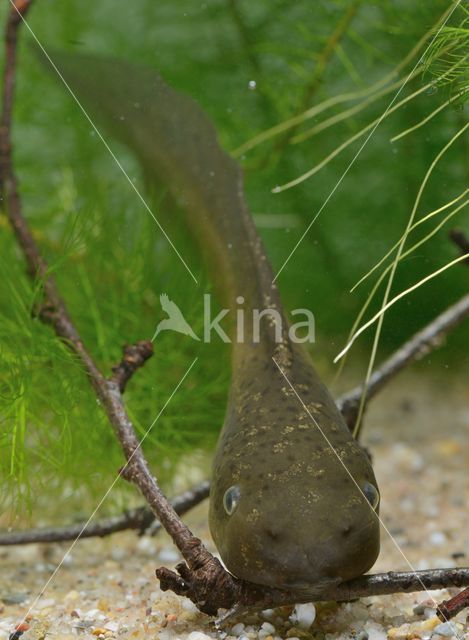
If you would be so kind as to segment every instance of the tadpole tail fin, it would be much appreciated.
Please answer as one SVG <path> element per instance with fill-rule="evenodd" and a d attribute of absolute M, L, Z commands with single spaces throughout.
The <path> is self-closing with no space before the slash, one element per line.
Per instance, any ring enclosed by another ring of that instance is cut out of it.
<path fill-rule="evenodd" d="M 205 256 L 213 278 L 226 305 L 234 309 L 236 297 L 243 294 L 247 307 L 262 308 L 267 297 L 280 309 L 281 303 L 273 281 L 273 274 L 244 199 L 242 172 L 239 166 L 220 146 L 215 128 L 194 99 L 168 86 L 156 71 L 121 60 L 91 54 L 52 51 L 49 55 L 61 76 L 82 106 L 105 135 L 109 133 L 128 146 L 136 155 L 144 169 L 146 178 L 153 176 L 156 184 L 163 184 L 183 211 L 187 224 Z M 53 68 L 43 52 L 38 53 L 51 72 Z"/>
<path fill-rule="evenodd" d="M 40 49 L 36 47 L 37 55 L 46 68 L 56 75 L 57 70 L 70 92 L 105 136 L 110 134 L 128 146 L 137 156 L 147 173 L 152 172 L 158 177 L 163 178 L 175 197 L 188 192 L 197 192 L 199 201 L 216 201 L 216 192 L 237 192 L 241 175 L 241 169 L 219 145 L 215 127 L 194 99 L 168 86 L 156 71 L 121 59 L 86 53 L 72 53 L 65 51 L 48 51 L 49 60 Z M 216 189 L 212 186 L 216 176 Z"/>

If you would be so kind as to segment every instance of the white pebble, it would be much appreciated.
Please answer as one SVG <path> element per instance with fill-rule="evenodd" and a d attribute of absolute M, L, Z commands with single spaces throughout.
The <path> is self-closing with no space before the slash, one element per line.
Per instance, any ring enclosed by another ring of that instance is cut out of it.
<path fill-rule="evenodd" d="M 294 610 L 289 619 L 293 624 L 297 624 L 301 629 L 309 629 L 314 621 L 316 616 L 316 610 L 312 602 L 307 604 L 297 604 Z"/>
<path fill-rule="evenodd" d="M 263 635 L 271 635 L 275 633 L 275 628 L 272 624 L 268 622 L 264 622 L 261 626 L 260 630 L 259 635 L 264 631 Z"/>
<path fill-rule="evenodd" d="M 209 636 L 203 633 L 198 631 L 195 631 L 190 633 L 187 637 L 187 640 L 211 640 L 213 639 Z"/>
<path fill-rule="evenodd" d="M 387 635 L 385 631 L 371 627 L 367 629 L 368 635 L 368 640 L 387 640 Z"/>
<path fill-rule="evenodd" d="M 184 610 L 196 613 L 200 612 L 199 611 L 196 606 L 192 601 L 187 598 L 182 598 L 181 601 L 181 605 Z M 153 600 L 157 598 L 157 596 L 154 598 L 152 597 Z"/>
<path fill-rule="evenodd" d="M 64 557 L 62 561 L 62 565 L 67 567 L 73 565 L 74 559 L 72 555 L 73 554 L 67 553 Z"/>
<path fill-rule="evenodd" d="M 125 549 L 121 547 L 114 547 L 111 551 L 111 557 L 114 561 L 119 562 L 126 558 L 127 553 Z"/>
<path fill-rule="evenodd" d="M 52 606 L 55 604 L 55 600 L 50 598 L 48 599 L 44 599 L 40 600 L 35 604 L 35 608 L 38 609 L 44 609 Z"/>
<path fill-rule="evenodd" d="M 447 637 L 452 636 L 456 634 L 456 630 L 454 626 L 451 622 L 446 622 L 438 625 L 434 628 L 433 633 L 439 635 Z"/>
<path fill-rule="evenodd" d="M 431 533 L 429 537 L 429 541 L 432 545 L 436 546 L 440 546 L 444 545 L 447 540 L 446 536 L 443 532 L 439 531 L 435 531 Z"/>
<path fill-rule="evenodd" d="M 244 623 L 238 623 L 234 625 L 231 630 L 232 635 L 237 636 L 241 636 L 245 628 L 245 627 Z"/>
<path fill-rule="evenodd" d="M 160 562 L 167 563 L 176 562 L 180 560 L 180 556 L 178 552 L 175 548 L 171 547 L 165 547 L 158 553 L 158 558 Z"/>
<path fill-rule="evenodd" d="M 156 546 L 156 542 L 151 538 L 147 536 L 143 536 L 139 538 L 139 539 L 136 545 L 137 550 L 142 553 L 150 555 L 154 555 Z"/>

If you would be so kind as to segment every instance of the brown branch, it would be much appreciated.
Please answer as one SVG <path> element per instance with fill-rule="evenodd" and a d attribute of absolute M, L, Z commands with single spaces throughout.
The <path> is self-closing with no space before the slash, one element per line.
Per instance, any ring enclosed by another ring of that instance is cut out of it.
<path fill-rule="evenodd" d="M 269 608 L 296 604 L 304 602 L 334 601 L 345 602 L 372 595 L 382 595 L 429 590 L 441 588 L 459 588 L 469 585 L 469 567 L 465 568 L 448 568 L 428 570 L 399 572 L 389 572 L 371 575 L 364 575 L 341 584 L 329 590 L 314 594 L 281 591 L 248 583 L 226 574 L 231 580 L 228 586 L 232 594 L 232 600 L 225 599 L 225 604 L 221 604 L 222 598 L 217 599 L 217 594 L 206 592 L 207 600 L 229 610 L 227 615 L 220 618 L 223 622 L 249 608 Z M 171 590 L 178 594 L 194 600 L 194 590 L 198 587 L 193 581 L 193 573 L 189 572 L 185 563 L 176 566 L 177 574 L 164 568 L 156 571 L 162 590 Z M 215 608 L 208 613 L 216 613 Z"/>
<path fill-rule="evenodd" d="M 104 518 L 91 523 L 83 522 L 60 527 L 49 527 L 33 528 L 25 530 L 17 530 L 0 533 L 0 546 L 9 546 L 42 543 L 50 543 L 61 542 L 92 537 L 102 537 L 125 530 L 136 530 L 141 532 L 147 528 L 154 519 L 153 512 L 144 506 L 126 511 L 120 515 Z"/>
<path fill-rule="evenodd" d="M 22 531 L 18 530 L 0 533 L 0 546 L 22 545 L 26 544 L 59 542 L 94 537 L 104 537 L 125 530 L 137 530 L 139 534 L 154 535 L 161 529 L 161 524 L 155 517 L 154 513 L 146 505 L 135 509 L 127 510 L 119 515 L 101 519 L 94 522 L 82 522 L 60 527 L 34 528 Z M 207 480 L 176 497 L 170 502 L 178 515 L 182 515 L 188 511 L 208 497 L 210 485 Z"/>
<path fill-rule="evenodd" d="M 43 289 L 42 319 L 50 324 L 56 333 L 78 356 L 118 438 L 126 458 L 125 477 L 135 483 L 186 560 L 178 566 L 178 575 L 164 568 L 156 570 L 162 589 L 171 589 L 176 593 L 190 597 L 200 610 L 213 615 L 220 608 L 229 609 L 234 606 L 264 606 L 299 602 L 298 593 L 289 593 L 265 588 L 236 579 L 224 570 L 220 562 L 209 553 L 202 544 L 179 519 L 174 508 L 163 495 L 156 480 L 151 474 L 123 402 L 121 389 L 122 377 L 106 379 L 86 349 L 70 317 L 24 218 L 11 156 L 11 114 L 13 101 L 17 36 L 17 31 L 22 18 L 31 4 L 31 0 L 18 0 L 11 9 L 7 18 L 3 106 L 0 122 L 0 195 L 3 199 L 8 217 L 25 258 L 31 277 L 41 280 Z M 463 586 L 469 583 L 469 569 L 441 569 L 424 572 L 399 574 L 395 573 L 360 577 L 323 594 L 314 594 L 315 599 L 347 600 L 366 595 L 421 589 L 443 587 L 450 585 Z M 123 374 L 124 386 L 130 376 Z"/>
<path fill-rule="evenodd" d="M 452 229 L 449 233 L 449 237 L 460 250 L 462 256 L 463 255 L 469 253 L 469 239 L 463 231 L 459 229 Z M 469 265 L 469 258 L 463 261 L 464 264 Z"/>
<path fill-rule="evenodd" d="M 371 375 L 366 391 L 365 406 L 393 377 L 410 363 L 423 357 L 440 345 L 451 330 L 469 316 L 469 293 L 442 313 L 423 329 L 417 333 L 393 354 Z M 349 427 L 352 431 L 358 416 L 361 397 L 363 392 L 363 384 L 338 398 L 337 404 Z"/>
<path fill-rule="evenodd" d="M 125 476 L 138 486 L 153 511 L 186 559 L 190 567 L 196 569 L 206 564 L 215 563 L 225 573 L 221 566 L 182 522 L 161 491 L 156 480 L 150 472 L 132 423 L 126 411 L 118 383 L 112 378 L 107 380 L 97 366 L 85 347 L 58 292 L 54 279 L 48 273 L 48 267 L 39 250 L 23 215 L 17 180 L 13 168 L 11 152 L 11 117 L 13 101 L 18 28 L 33 0 L 21 0 L 11 7 L 8 14 L 5 37 L 6 47 L 2 112 L 0 120 L 0 196 L 3 200 L 8 218 L 24 255 L 30 276 L 41 280 L 43 291 L 43 302 L 40 318 L 51 325 L 57 336 L 65 342 L 69 348 L 79 356 L 93 388 L 113 428 L 127 460 Z"/>
<path fill-rule="evenodd" d="M 467 588 L 450 599 L 441 603 L 437 608 L 437 615 L 442 621 L 446 621 L 450 619 L 456 615 L 465 608 L 469 606 L 469 588 Z"/>
<path fill-rule="evenodd" d="M 112 368 L 113 374 L 110 379 L 118 385 L 121 395 L 124 391 L 128 382 L 137 369 L 143 366 L 148 359 L 153 355 L 153 342 L 146 340 L 142 340 L 133 345 L 124 345 L 123 350 L 124 356 L 120 363 Z"/>

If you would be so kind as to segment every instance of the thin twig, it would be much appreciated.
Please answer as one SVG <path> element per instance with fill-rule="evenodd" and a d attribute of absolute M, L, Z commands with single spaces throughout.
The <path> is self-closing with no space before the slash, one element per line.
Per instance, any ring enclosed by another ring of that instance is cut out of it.
<path fill-rule="evenodd" d="M 4 202 L 6 213 L 25 258 L 30 276 L 42 282 L 44 300 L 40 314 L 41 319 L 51 325 L 57 335 L 80 359 L 98 398 L 113 428 L 127 460 L 124 476 L 137 485 L 147 502 L 192 568 L 199 568 L 210 561 L 224 572 L 219 563 L 181 521 L 173 508 L 162 493 L 156 480 L 150 471 L 131 421 L 126 411 L 118 383 L 112 378 L 106 379 L 86 349 L 69 315 L 64 302 L 59 295 L 54 279 L 49 275 L 47 264 L 41 255 L 23 215 L 17 180 L 13 169 L 11 149 L 11 116 L 13 103 L 18 29 L 26 12 L 32 4 L 32 0 L 21 0 L 12 5 L 8 14 L 5 37 L 6 48 L 2 112 L 0 120 L 0 196 Z"/>
<path fill-rule="evenodd" d="M 410 363 L 423 357 L 431 351 L 440 346 L 449 332 L 469 316 L 469 293 L 443 312 L 428 325 L 417 333 L 394 353 L 371 375 L 366 391 L 365 406 L 393 377 Z M 363 388 L 362 384 L 340 397 L 337 401 L 338 406 L 342 413 L 350 429 L 353 430 L 358 414 Z"/>
<path fill-rule="evenodd" d="M 82 522 L 60 527 L 33 528 L 22 531 L 18 530 L 0 533 L 0 546 L 22 545 L 26 544 L 59 542 L 94 537 L 103 537 L 126 530 L 137 530 L 139 534 L 154 535 L 161 529 L 161 524 L 155 517 L 153 511 L 144 505 L 138 508 L 127 510 L 119 515 L 98 520 L 90 523 Z M 170 502 L 178 515 L 182 515 L 188 511 L 208 497 L 210 485 L 207 480 L 176 497 Z"/>
<path fill-rule="evenodd" d="M 450 238 L 454 243 L 459 248 L 462 255 L 469 253 L 469 239 L 464 232 L 459 229 L 452 229 L 449 234 Z M 469 265 L 469 257 L 464 263 L 465 264 Z"/>
<path fill-rule="evenodd" d="M 446 621 L 455 616 L 466 607 L 469 607 L 469 588 L 462 591 L 450 599 L 442 602 L 437 608 L 437 615 L 442 621 Z"/>
<path fill-rule="evenodd" d="M 148 340 L 142 340 L 133 345 L 125 345 L 123 348 L 123 357 L 120 363 L 112 368 L 113 374 L 111 378 L 118 386 L 121 394 L 125 391 L 126 386 L 128 382 L 137 369 L 143 366 L 148 359 L 153 355 L 153 343 Z"/>
<path fill-rule="evenodd" d="M 147 528 L 154 519 L 153 512 L 145 506 L 126 511 L 122 514 L 101 519 L 90 523 L 82 522 L 60 527 L 49 527 L 33 528 L 25 530 L 16 530 L 0 533 L 0 546 L 8 546 L 41 543 L 53 543 L 93 537 L 104 537 L 116 532 L 127 530 L 136 530 L 141 532 Z"/>
<path fill-rule="evenodd" d="M 372 595 L 384 595 L 454 587 L 459 588 L 469 585 L 469 568 L 443 568 L 417 571 L 390 572 L 361 576 L 343 583 L 331 589 L 312 596 L 308 593 L 288 592 L 255 585 L 234 579 L 235 584 L 234 588 L 235 600 L 227 615 L 222 618 L 222 622 L 243 612 L 246 607 L 253 608 L 268 608 L 314 601 L 330 601 L 345 602 Z M 190 577 L 187 573 L 187 569 L 183 563 L 176 567 L 179 575 L 167 569 L 162 569 L 157 572 L 162 590 L 171 590 L 192 599 Z"/>

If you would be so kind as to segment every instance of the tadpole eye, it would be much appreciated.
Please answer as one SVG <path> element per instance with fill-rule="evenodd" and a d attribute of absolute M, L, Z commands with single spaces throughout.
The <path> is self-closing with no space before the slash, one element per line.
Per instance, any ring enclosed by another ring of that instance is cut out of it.
<path fill-rule="evenodd" d="M 223 497 L 223 505 L 225 510 L 228 515 L 232 515 L 238 505 L 241 496 L 241 492 L 239 486 L 234 485 L 227 489 Z"/>
<path fill-rule="evenodd" d="M 366 498 L 374 510 L 376 509 L 379 503 L 380 496 L 377 488 L 372 484 L 366 481 L 363 486 L 363 492 Z"/>

